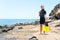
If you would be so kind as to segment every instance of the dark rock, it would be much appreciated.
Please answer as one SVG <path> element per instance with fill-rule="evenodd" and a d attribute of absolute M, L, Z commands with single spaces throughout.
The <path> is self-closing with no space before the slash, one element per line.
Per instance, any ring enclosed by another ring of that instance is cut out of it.
<path fill-rule="evenodd" d="M 8 31 L 12 30 L 10 29 L 6 30 Z"/>
<path fill-rule="evenodd" d="M 3 28 L 8 28 L 9 26 L 8 25 L 4 25 Z"/>
<path fill-rule="evenodd" d="M 36 36 L 31 37 L 33 38 L 29 38 L 29 40 L 38 40 Z"/>
<path fill-rule="evenodd" d="M 39 23 L 38 19 L 37 21 L 31 23 L 31 25 L 35 25 L 39 24 Z"/>
<path fill-rule="evenodd" d="M 34 38 L 36 38 L 36 36 L 31 37 Z"/>
<path fill-rule="evenodd" d="M 18 23 L 21 25 L 23 25 L 23 23 Z"/>
<path fill-rule="evenodd" d="M 6 30 L 9 31 L 14 29 L 14 27 L 10 27 Z"/>
<path fill-rule="evenodd" d="M 7 32 L 7 30 L 2 30 L 2 32 Z"/>
<path fill-rule="evenodd" d="M 20 26 L 24 24 L 22 23 L 18 23 L 14 24 L 14 26 Z"/>
<path fill-rule="evenodd" d="M 40 21 L 35 21 L 35 25 L 37 25 L 39 22 Z"/>
<path fill-rule="evenodd" d="M 60 9 L 60 3 L 55 6 L 55 8 L 51 11 L 51 13 L 48 15 L 53 17 L 50 17 L 50 19 L 54 19 L 57 20 L 60 19 L 60 12 L 58 12 L 58 9 Z M 59 11 L 60 11 L 60 10 Z M 57 12 L 58 12 L 58 13 Z M 57 13 L 57 14 L 56 14 Z"/>
<path fill-rule="evenodd" d="M 0 26 L 0 29 L 4 28 L 2 27 L 4 26 Z"/>
<path fill-rule="evenodd" d="M 23 27 L 19 27 L 18 29 L 23 29 Z"/>

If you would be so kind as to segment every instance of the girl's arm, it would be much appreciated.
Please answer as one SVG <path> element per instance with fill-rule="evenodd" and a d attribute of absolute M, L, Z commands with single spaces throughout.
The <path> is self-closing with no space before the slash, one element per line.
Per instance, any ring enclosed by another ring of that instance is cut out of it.
<path fill-rule="evenodd" d="M 39 11 L 39 15 L 40 17 L 40 13 Z"/>

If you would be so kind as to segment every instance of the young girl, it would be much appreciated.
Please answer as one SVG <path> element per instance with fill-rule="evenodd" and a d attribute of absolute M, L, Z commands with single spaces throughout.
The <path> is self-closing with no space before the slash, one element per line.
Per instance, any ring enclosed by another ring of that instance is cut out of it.
<path fill-rule="evenodd" d="M 43 5 L 41 5 L 41 11 L 39 11 L 40 21 L 40 34 L 42 34 L 42 26 L 45 22 L 45 16 L 46 12 Z"/>

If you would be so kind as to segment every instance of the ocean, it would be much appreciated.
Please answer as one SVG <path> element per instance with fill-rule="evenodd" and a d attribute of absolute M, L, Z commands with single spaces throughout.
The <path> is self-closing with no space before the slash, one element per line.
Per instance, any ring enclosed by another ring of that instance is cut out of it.
<path fill-rule="evenodd" d="M 7 25 L 5 24 L 10 25 L 18 23 L 23 23 L 30 22 L 28 23 L 36 21 L 39 19 L 0 19 L 0 25 Z"/>

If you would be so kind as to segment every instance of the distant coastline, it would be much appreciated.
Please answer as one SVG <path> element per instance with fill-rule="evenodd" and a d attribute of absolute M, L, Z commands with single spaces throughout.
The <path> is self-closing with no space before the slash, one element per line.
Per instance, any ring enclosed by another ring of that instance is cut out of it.
<path fill-rule="evenodd" d="M 40 20 L 38 19 L 0 19 L 0 25 L 10 25 L 18 23 L 29 23 L 34 22 Z"/>

